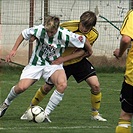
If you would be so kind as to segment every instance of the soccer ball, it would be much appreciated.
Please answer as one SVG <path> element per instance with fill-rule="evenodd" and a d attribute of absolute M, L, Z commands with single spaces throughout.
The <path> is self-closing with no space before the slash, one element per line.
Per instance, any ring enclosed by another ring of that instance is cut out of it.
<path fill-rule="evenodd" d="M 29 108 L 26 115 L 27 115 L 27 119 L 30 121 L 37 122 L 35 123 L 40 123 L 44 121 L 45 117 L 44 109 L 42 107 L 38 106 L 33 106 Z"/>

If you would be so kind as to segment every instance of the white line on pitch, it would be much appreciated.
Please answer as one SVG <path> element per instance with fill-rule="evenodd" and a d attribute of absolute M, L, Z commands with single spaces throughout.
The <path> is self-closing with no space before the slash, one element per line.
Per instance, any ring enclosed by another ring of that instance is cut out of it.
<path fill-rule="evenodd" d="M 9 130 L 20 129 L 24 129 L 22 130 L 26 129 L 30 129 L 28 128 L 32 129 L 36 128 L 41 129 L 86 129 L 84 128 L 97 129 L 95 128 L 100 129 L 106 129 L 110 127 L 106 126 L 74 126 L 72 127 L 19 127 L 5 128 L 0 128 L 0 130 Z"/>

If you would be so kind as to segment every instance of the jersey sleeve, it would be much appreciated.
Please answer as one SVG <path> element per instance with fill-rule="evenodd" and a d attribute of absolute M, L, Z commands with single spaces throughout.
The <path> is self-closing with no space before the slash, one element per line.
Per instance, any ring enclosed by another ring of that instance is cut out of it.
<path fill-rule="evenodd" d="M 72 46 L 79 48 L 83 48 L 85 43 L 86 38 L 84 37 L 86 36 L 80 35 L 73 33 L 71 37 L 70 38 L 70 42 L 69 46 L 72 47 L 70 46 L 74 47 Z"/>
<path fill-rule="evenodd" d="M 30 36 L 34 34 L 34 28 L 28 28 L 24 30 L 23 29 L 22 34 L 26 41 L 27 40 L 28 40 L 32 37 Z"/>
<path fill-rule="evenodd" d="M 25 39 L 25 40 L 29 40 L 33 34 L 36 38 L 38 38 L 39 40 L 41 32 L 44 27 L 42 26 L 44 25 L 38 25 L 40 26 L 36 26 L 29 28 L 28 28 L 22 31 L 22 34 Z"/>
<path fill-rule="evenodd" d="M 68 47 L 72 47 L 83 48 L 86 40 L 86 37 L 83 35 L 79 35 L 70 31 L 69 31 L 66 29 L 64 29 L 66 36 L 66 42 L 68 39 Z"/>

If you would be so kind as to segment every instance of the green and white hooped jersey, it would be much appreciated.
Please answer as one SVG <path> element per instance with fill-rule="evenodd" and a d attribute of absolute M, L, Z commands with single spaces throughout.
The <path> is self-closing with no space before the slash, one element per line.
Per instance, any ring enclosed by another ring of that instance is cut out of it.
<path fill-rule="evenodd" d="M 39 66 L 51 64 L 51 60 L 52 61 L 56 59 L 61 56 L 64 51 L 66 47 L 72 47 L 83 48 L 84 46 L 85 40 L 85 36 L 79 35 L 72 32 L 64 28 L 60 27 L 58 29 L 56 34 L 51 38 L 49 38 L 45 29 L 43 25 L 38 25 L 40 26 L 37 26 L 23 30 L 22 33 L 22 34 L 25 39 L 25 40 L 29 40 L 31 36 L 32 35 L 33 35 L 37 38 L 36 42 L 36 46 L 32 54 L 29 64 L 34 66 L 39 65 Z"/>

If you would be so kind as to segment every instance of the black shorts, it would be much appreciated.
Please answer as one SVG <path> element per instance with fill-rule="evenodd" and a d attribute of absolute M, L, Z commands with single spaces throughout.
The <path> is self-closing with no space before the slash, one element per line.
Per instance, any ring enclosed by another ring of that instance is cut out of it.
<path fill-rule="evenodd" d="M 133 113 L 133 86 L 132 86 L 128 84 L 124 81 L 122 85 L 122 89 L 120 95 L 121 108 L 126 112 L 129 113 Z"/>
<path fill-rule="evenodd" d="M 83 58 L 80 62 L 66 66 L 62 66 L 64 67 L 67 78 L 67 79 L 72 75 L 78 83 L 82 81 L 87 79 L 87 78 L 91 76 L 96 75 L 96 73 L 95 69 L 91 63 L 85 58 Z"/>

